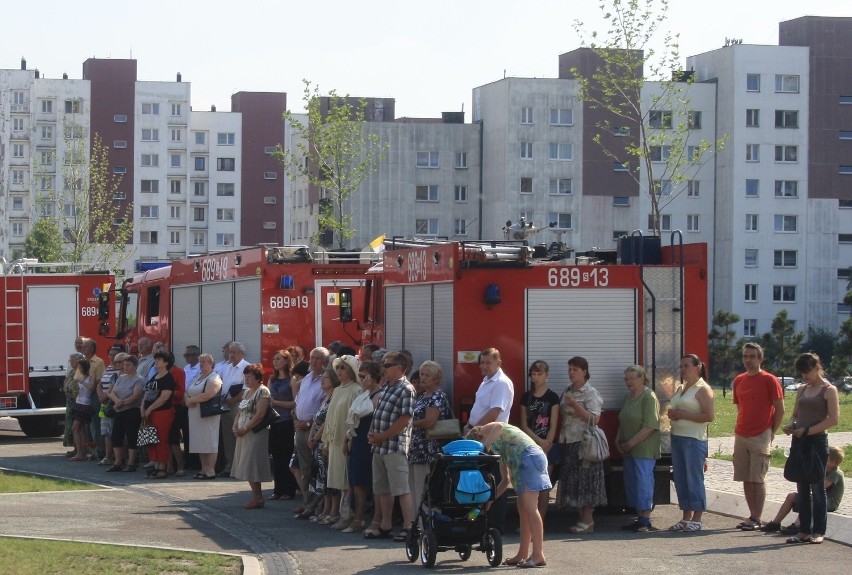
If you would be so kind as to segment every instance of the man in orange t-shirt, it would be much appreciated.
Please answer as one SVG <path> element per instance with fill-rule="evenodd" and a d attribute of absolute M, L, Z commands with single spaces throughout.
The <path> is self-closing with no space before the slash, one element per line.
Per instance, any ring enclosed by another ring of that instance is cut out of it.
<path fill-rule="evenodd" d="M 781 424 L 784 414 L 783 391 L 777 377 L 761 369 L 763 350 L 760 345 L 750 342 L 743 345 L 742 358 L 746 371 L 735 378 L 733 384 L 733 401 L 738 411 L 736 425 L 733 461 L 734 480 L 743 482 L 744 493 L 750 516 L 736 527 L 742 530 L 752 531 L 758 528 L 766 497 L 765 478 L 769 466 L 770 448 L 775 432 Z"/>

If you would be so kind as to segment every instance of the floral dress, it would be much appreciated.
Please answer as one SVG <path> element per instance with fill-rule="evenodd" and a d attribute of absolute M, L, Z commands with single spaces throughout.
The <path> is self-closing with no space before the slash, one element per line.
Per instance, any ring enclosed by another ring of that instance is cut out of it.
<path fill-rule="evenodd" d="M 413 427 L 412 431 L 411 442 L 409 447 L 408 460 L 410 464 L 430 464 L 434 462 L 441 451 L 440 441 L 427 439 L 427 429 Z M 428 395 L 422 395 L 418 397 L 414 408 L 413 421 L 425 418 L 428 408 L 437 408 L 439 412 L 438 420 L 449 419 L 453 416 L 449 401 L 445 393 L 439 389 Z"/>
<path fill-rule="evenodd" d="M 327 470 L 327 456 L 324 456 L 322 452 L 324 445 L 320 440 L 313 451 L 313 460 L 309 490 L 317 496 L 323 496 L 326 490 Z M 320 427 L 325 422 L 331 397 L 324 399 L 314 417 L 311 435 L 315 434 Z"/>

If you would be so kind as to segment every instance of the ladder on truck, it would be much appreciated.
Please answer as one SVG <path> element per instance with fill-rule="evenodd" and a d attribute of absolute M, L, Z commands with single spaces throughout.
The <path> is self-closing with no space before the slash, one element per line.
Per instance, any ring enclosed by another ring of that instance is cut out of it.
<path fill-rule="evenodd" d="M 7 272 L 3 277 L 3 328 L 5 352 L 4 357 L 4 374 L 6 382 L 6 394 L 23 394 L 26 389 L 26 343 L 25 332 L 26 310 L 26 298 L 24 276 L 25 266 L 12 261 Z M 0 407 L 14 408 L 18 405 L 2 405 Z"/>

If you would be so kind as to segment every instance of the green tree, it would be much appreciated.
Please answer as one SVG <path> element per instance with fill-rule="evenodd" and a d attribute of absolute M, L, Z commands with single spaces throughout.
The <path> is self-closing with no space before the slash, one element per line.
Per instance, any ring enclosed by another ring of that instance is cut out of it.
<path fill-rule="evenodd" d="M 700 127 L 700 117 L 693 111 L 689 92 L 694 75 L 683 72 L 679 54 L 678 36 L 662 30 L 668 16 L 669 0 L 600 0 L 600 8 L 609 27 L 603 35 L 594 30 L 589 34 L 583 22 L 575 21 L 574 28 L 584 43 L 597 57 L 599 63 L 595 72 L 586 77 L 575 67 L 570 72 L 579 83 L 580 97 L 590 108 L 602 111 L 602 119 L 594 125 L 599 131 L 592 137 L 606 156 L 623 165 L 640 188 L 644 187 L 650 200 L 654 233 L 660 235 L 660 212 L 688 187 L 683 184 L 694 177 L 713 152 L 724 147 L 725 138 L 712 142 L 697 138 L 694 128 Z M 662 51 L 653 47 L 659 39 L 662 43 Z"/>
<path fill-rule="evenodd" d="M 771 323 L 771 331 L 761 336 L 765 353 L 764 365 L 768 367 L 778 376 L 795 376 L 795 361 L 799 354 L 799 350 L 804 339 L 804 333 L 795 331 L 795 323 L 788 319 L 788 313 L 786 309 L 781 309 Z"/>
<path fill-rule="evenodd" d="M 320 190 L 321 199 L 318 220 L 318 231 L 311 239 L 320 244 L 323 233 L 330 231 L 335 235 L 337 248 L 344 250 L 355 233 L 351 226 L 352 215 L 347 204 L 349 199 L 358 191 L 362 183 L 376 168 L 376 162 L 383 158 L 388 146 L 378 135 L 369 133 L 366 124 L 366 100 L 340 95 L 332 89 L 327 98 L 321 97 L 318 86 L 312 86 L 308 80 L 303 80 L 305 85 L 303 98 L 307 112 L 307 123 L 300 122 L 289 109 L 283 115 L 296 136 L 294 149 L 283 149 L 279 144 L 275 155 L 291 179 L 305 178 L 310 185 Z"/>
<path fill-rule="evenodd" d="M 57 221 L 52 218 L 44 217 L 38 219 L 33 225 L 24 242 L 24 255 L 28 258 L 35 258 L 42 262 L 58 262 L 63 261 L 63 238 Z"/>
<path fill-rule="evenodd" d="M 734 343 L 736 332 L 730 327 L 740 321 L 740 316 L 732 312 L 718 310 L 714 315 L 712 321 L 713 327 L 708 335 L 711 372 L 717 380 L 721 381 L 724 397 L 728 384 L 736 374 L 738 350 Z"/>
<path fill-rule="evenodd" d="M 846 320 L 841 324 L 835 344 L 829 370 L 830 374 L 835 377 L 844 377 L 850 375 L 850 363 L 852 363 L 852 318 Z M 844 300 L 844 304 L 852 306 L 852 289 L 845 294 Z"/>
<path fill-rule="evenodd" d="M 799 351 L 802 352 L 814 351 L 820 358 L 823 366 L 829 366 L 832 360 L 834 348 L 837 339 L 836 335 L 822 328 L 815 329 L 809 326 L 807 333 L 807 339 L 803 343 Z"/>

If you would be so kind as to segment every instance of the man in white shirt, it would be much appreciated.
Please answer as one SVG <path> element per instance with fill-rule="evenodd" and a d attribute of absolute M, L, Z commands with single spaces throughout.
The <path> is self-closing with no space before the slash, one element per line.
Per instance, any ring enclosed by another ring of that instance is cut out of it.
<path fill-rule="evenodd" d="M 514 386 L 511 380 L 501 369 L 502 362 L 500 352 L 495 348 L 489 348 L 482 351 L 480 355 L 480 368 L 484 378 L 476 393 L 475 400 L 470 412 L 466 432 L 474 426 L 481 426 L 496 421 L 507 423 L 514 396 Z"/>
<path fill-rule="evenodd" d="M 213 370 L 222 377 L 225 369 L 229 363 L 229 349 L 232 341 L 228 341 L 224 343 L 222 350 L 222 355 L 223 359 L 215 364 Z"/>
<path fill-rule="evenodd" d="M 328 366 L 330 351 L 324 347 L 317 347 L 309 354 L 310 372 L 301 380 L 294 411 L 295 446 L 301 477 L 301 489 L 304 494 L 308 493 L 308 488 L 312 459 L 312 451 L 308 444 L 308 440 L 313 418 L 319 408 L 323 395 L 321 385 L 323 374 Z M 306 504 L 296 517 L 307 519 L 310 515 Z"/>
<path fill-rule="evenodd" d="M 200 348 L 195 345 L 187 345 L 183 355 L 186 362 L 188 363 L 183 367 L 186 377 L 185 382 L 186 380 L 187 387 L 200 372 L 200 366 L 199 362 L 200 352 Z"/>
<path fill-rule="evenodd" d="M 237 406 L 241 399 L 241 393 L 236 390 L 243 387 L 244 377 L 244 369 L 250 364 L 245 358 L 245 345 L 235 341 L 230 343 L 228 351 L 229 360 L 219 373 L 223 382 L 221 392 L 224 404 L 229 406 L 231 410 L 220 415 L 220 427 L 223 440 L 222 450 L 225 460 L 225 466 L 219 475 L 223 477 L 230 476 L 236 444 L 236 438 L 233 431 L 234 420 L 237 413 Z"/>

